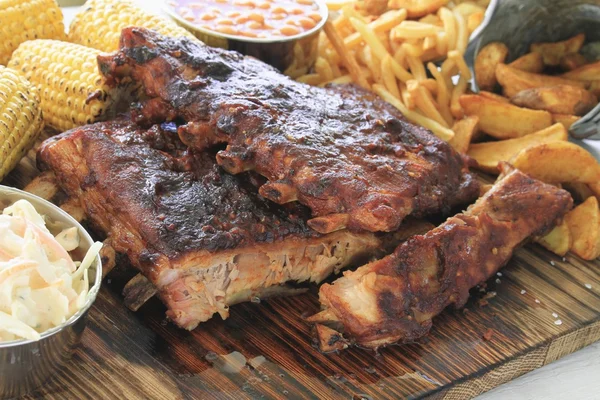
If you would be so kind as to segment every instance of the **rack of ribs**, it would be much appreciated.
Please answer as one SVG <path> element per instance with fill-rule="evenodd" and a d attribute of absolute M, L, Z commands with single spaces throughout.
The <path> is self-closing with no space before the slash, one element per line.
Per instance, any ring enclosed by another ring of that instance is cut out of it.
<path fill-rule="evenodd" d="M 134 108 L 133 114 L 137 122 L 149 124 L 170 121 L 181 122 L 178 133 L 183 143 L 199 151 L 222 142 L 228 146 L 217 153 L 218 164 L 233 175 L 252 170 L 268 179 L 259 189 L 261 195 L 279 204 L 297 201 L 310 208 L 313 218 L 308 221 L 309 226 L 323 234 L 346 228 L 352 231 L 394 231 L 408 214 L 418 217 L 431 213 L 448 213 L 452 207 L 472 202 L 478 195 L 478 182 L 468 170 L 468 162 L 444 142 L 425 129 L 407 122 L 399 111 L 370 92 L 350 85 L 319 88 L 293 81 L 259 60 L 230 51 L 209 47 L 185 38 L 168 38 L 141 28 L 123 29 L 118 53 L 98 57 L 100 70 L 112 84 L 134 81 L 141 85 L 146 98 Z"/>
<path fill-rule="evenodd" d="M 432 327 L 432 319 L 451 303 L 460 308 L 466 303 L 470 289 L 486 280 L 507 263 L 515 249 L 529 237 L 549 230 L 572 207 L 572 199 L 566 191 L 530 178 L 517 170 L 511 170 L 505 165 L 505 177 L 465 212 L 450 218 L 444 223 L 423 235 L 417 235 L 398 246 L 394 253 L 382 259 L 363 266 L 320 288 L 320 301 L 325 310 L 307 319 L 317 324 L 316 330 L 321 349 L 325 351 L 344 348 L 353 343 L 366 347 L 374 348 L 391 343 L 412 341 L 425 335 Z"/>
<path fill-rule="evenodd" d="M 296 291 L 285 282 L 319 282 L 331 273 L 359 260 L 365 261 L 382 249 L 383 238 L 370 232 L 356 233 L 342 230 L 329 234 L 319 234 L 306 225 L 308 210 L 299 204 L 278 205 L 259 196 L 257 192 L 258 178 L 247 174 L 235 176 L 225 173 L 216 165 L 214 153 L 190 151 L 178 138 L 175 130 L 166 125 L 142 129 L 125 119 L 78 128 L 47 140 L 37 154 L 41 167 L 53 170 L 60 187 L 71 197 L 79 200 L 90 221 L 108 236 L 115 250 L 126 255 L 154 286 L 168 310 L 166 315 L 182 328 L 192 329 L 218 312 L 225 319 L 230 305 L 258 297 Z"/>

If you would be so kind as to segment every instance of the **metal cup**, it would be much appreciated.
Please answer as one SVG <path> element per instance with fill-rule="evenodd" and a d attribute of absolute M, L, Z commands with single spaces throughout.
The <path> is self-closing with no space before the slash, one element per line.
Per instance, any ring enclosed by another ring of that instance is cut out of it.
<path fill-rule="evenodd" d="M 101 285 L 102 270 L 100 257 L 98 255 L 90 268 L 90 287 L 84 307 L 60 326 L 43 333 L 39 341 L 27 340 L 18 340 L 7 342 L 0 342 L 0 399 L 7 399 L 21 396 L 39 387 L 60 369 L 70 358 L 79 342 L 86 325 L 87 314 L 96 297 Z M 79 248 L 75 250 L 78 260 L 82 258 L 93 243 L 92 239 L 80 224 L 60 208 L 40 198 L 29 193 L 5 186 L 0 186 L 0 210 L 20 199 L 24 199 L 30 202 L 38 212 L 48 217 L 53 223 L 58 224 L 63 228 L 74 226 L 78 228 L 81 240 Z"/>
<path fill-rule="evenodd" d="M 509 52 L 507 63 L 528 52 L 531 44 L 537 42 L 552 42 L 559 41 L 583 32 L 586 36 L 586 43 L 600 41 L 600 0 L 500 0 L 493 15 L 488 22 L 471 40 L 465 56 L 468 63 L 472 66 L 476 56 L 480 49 L 490 42 L 498 41 L 507 45 Z M 600 107 L 599 105 L 571 127 L 570 132 L 572 136 L 580 139 L 586 137 L 600 139 Z"/>

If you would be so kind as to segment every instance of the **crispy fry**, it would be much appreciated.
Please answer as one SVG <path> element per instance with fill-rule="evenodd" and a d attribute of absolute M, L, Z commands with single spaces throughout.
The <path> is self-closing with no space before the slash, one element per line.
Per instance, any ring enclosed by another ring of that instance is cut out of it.
<path fill-rule="evenodd" d="M 574 70 L 586 64 L 587 62 L 586 58 L 582 54 L 578 53 L 570 53 L 562 57 L 560 61 L 560 65 L 563 70 L 570 71 Z"/>
<path fill-rule="evenodd" d="M 568 85 L 585 88 L 587 83 L 574 80 L 553 76 L 543 75 L 531 73 L 519 70 L 504 64 L 498 64 L 496 68 L 496 78 L 504 90 L 504 94 L 509 97 L 512 97 L 522 90 L 539 87 L 543 87 L 561 85 Z"/>
<path fill-rule="evenodd" d="M 495 71 L 497 65 L 504 62 L 508 54 L 508 47 L 502 43 L 498 42 L 492 42 L 483 47 L 477 55 L 474 63 L 475 79 L 479 88 L 483 90 L 489 91 L 493 90 L 497 83 Z"/>
<path fill-rule="evenodd" d="M 382 79 L 383 83 L 388 91 L 396 98 L 400 98 L 400 93 L 393 70 L 391 64 L 392 64 L 391 60 L 392 58 L 388 53 L 381 62 L 381 71 Z"/>
<path fill-rule="evenodd" d="M 468 80 L 463 76 L 461 76 L 458 82 L 454 87 L 452 91 L 451 98 L 450 109 L 452 114 L 455 118 L 460 119 L 464 116 L 464 112 L 462 104 L 460 101 L 460 99 L 466 91 L 468 84 Z"/>
<path fill-rule="evenodd" d="M 437 90 L 437 103 L 439 107 L 440 112 L 449 126 L 453 124 L 454 119 L 451 113 L 450 108 L 450 93 L 446 82 L 438 68 L 432 63 L 428 63 L 427 67 L 429 71 L 434 78 L 438 87 Z"/>
<path fill-rule="evenodd" d="M 405 20 L 398 25 L 392 29 L 390 35 L 393 40 L 416 39 L 426 38 L 426 37 L 435 35 L 443 30 L 442 28 L 431 24 L 414 21 Z"/>
<path fill-rule="evenodd" d="M 435 100 L 431 96 L 429 92 L 416 80 L 407 81 L 407 89 L 408 91 L 414 99 L 416 105 L 425 116 L 435 121 L 444 127 L 449 128 L 449 126 L 438 110 L 435 104 Z"/>
<path fill-rule="evenodd" d="M 374 33 L 362 22 L 353 18 L 349 20 L 353 26 L 361 35 L 378 59 L 383 59 L 388 52 Z M 391 58 L 391 64 L 395 74 L 398 79 L 404 82 L 412 78 L 412 75 L 407 72 L 401 65 L 397 63 L 395 59 Z"/>
<path fill-rule="evenodd" d="M 349 52 L 342 39 L 337 32 L 334 26 L 329 21 L 324 24 L 324 30 L 328 38 L 339 55 L 344 65 L 352 77 L 354 81 L 367 90 L 371 88 L 367 81 L 355 59 Z"/>
<path fill-rule="evenodd" d="M 441 7 L 445 6 L 449 0 L 390 0 L 388 3 L 388 7 L 395 9 L 406 9 L 408 12 L 408 17 L 412 19 L 422 17 L 428 14 L 434 13 Z"/>
<path fill-rule="evenodd" d="M 589 183 L 587 185 L 591 191 L 594 196 L 600 201 L 600 183 Z"/>
<path fill-rule="evenodd" d="M 589 197 L 585 202 L 578 206 L 566 215 L 565 219 L 572 237 L 572 244 L 570 250 L 575 254 L 585 260 L 592 260 L 600 256 L 600 214 L 598 204 L 598 200 L 594 197 Z"/>
<path fill-rule="evenodd" d="M 388 102 L 398 109 L 406 118 L 412 122 L 420 125 L 432 131 L 437 136 L 443 140 L 448 141 L 454 137 L 454 132 L 433 120 L 423 116 L 407 108 L 401 101 L 397 99 L 381 85 L 375 84 L 373 87 L 374 92 L 378 94 L 382 99 Z"/>
<path fill-rule="evenodd" d="M 409 54 L 407 54 L 406 57 L 410 70 L 415 80 L 422 81 L 428 78 L 427 77 L 424 66 L 420 59 Z"/>
<path fill-rule="evenodd" d="M 569 227 L 565 220 L 562 223 L 558 225 L 546 235 L 542 237 L 536 239 L 537 244 L 538 243 L 547 249 L 560 256 L 564 256 L 568 252 L 572 245 L 572 239 Z"/>
<path fill-rule="evenodd" d="M 555 114 L 565 114 L 582 116 L 592 109 L 598 102 L 596 96 L 584 89 L 572 86 L 562 85 L 557 86 L 527 89 L 518 93 L 510 99 L 512 103 L 521 107 L 539 110 L 545 110 Z"/>
<path fill-rule="evenodd" d="M 544 68 L 543 58 L 541 54 L 536 52 L 532 52 L 524 55 L 518 58 L 509 64 L 508 65 L 516 69 L 527 72 L 536 73 L 541 73 Z"/>
<path fill-rule="evenodd" d="M 564 78 L 580 81 L 589 81 L 596 80 L 600 78 L 600 61 L 598 61 L 593 63 L 587 64 L 580 67 L 571 71 L 565 73 L 561 75 Z"/>
<path fill-rule="evenodd" d="M 331 67 L 327 61 L 327 60 L 322 57 L 318 57 L 315 63 L 315 72 L 321 77 L 321 81 L 329 81 L 335 78 Z"/>
<path fill-rule="evenodd" d="M 345 6 L 350 5 L 355 0 L 327 0 L 326 3 L 327 7 L 329 11 L 336 11 L 340 10 Z"/>
<path fill-rule="evenodd" d="M 503 96 L 490 92 L 481 90 L 478 94 L 483 97 L 488 98 L 488 99 L 504 103 L 510 103 L 510 99 L 507 98 Z"/>
<path fill-rule="evenodd" d="M 456 50 L 451 50 L 453 51 L 448 52 L 448 58 L 453 59 L 461 75 L 461 77 L 463 77 L 467 80 L 468 80 L 472 79 L 471 72 L 465 61 L 464 57 Z"/>
<path fill-rule="evenodd" d="M 452 128 L 455 135 L 449 142 L 452 147 L 458 152 L 463 154 L 468 152 L 469 147 L 470 143 L 473 136 L 478 130 L 479 118 L 475 116 L 470 116 L 455 122 Z"/>
<path fill-rule="evenodd" d="M 375 20 L 368 24 L 368 28 L 377 33 L 386 32 L 406 19 L 407 15 L 407 11 L 404 9 L 399 10 L 392 10 L 388 11 Z M 350 49 L 360 44 L 363 39 L 359 32 L 354 32 L 343 40 L 347 48 Z"/>
<path fill-rule="evenodd" d="M 535 43 L 530 46 L 530 51 L 539 53 L 542 55 L 544 64 L 550 66 L 555 66 L 559 65 L 561 59 L 567 54 L 579 52 L 585 41 L 585 35 L 582 33 L 563 41 L 544 43 Z"/>
<path fill-rule="evenodd" d="M 521 151 L 509 161 L 516 167 L 534 178 L 550 183 L 571 182 L 596 183 L 600 180 L 600 165 L 593 156 L 583 148 L 575 144 L 565 141 L 557 141 L 529 147 Z"/>
<path fill-rule="evenodd" d="M 453 13 L 456 20 L 457 32 L 457 37 L 456 46 L 455 50 L 459 52 L 460 55 L 463 55 L 465 53 L 468 43 L 469 37 L 468 30 L 466 22 L 464 18 L 458 11 L 454 10 Z"/>
<path fill-rule="evenodd" d="M 403 102 L 409 110 L 413 110 L 417 107 L 416 106 L 414 99 L 408 91 L 405 83 L 401 82 L 399 85 L 399 89 L 401 93 L 401 98 Z"/>
<path fill-rule="evenodd" d="M 447 38 L 447 50 L 450 51 L 456 48 L 457 35 L 457 31 L 456 20 L 453 14 L 450 10 L 445 7 L 440 8 L 438 13 L 443 23 L 444 30 L 446 34 Z"/>
<path fill-rule="evenodd" d="M 522 150 L 530 146 L 557 141 L 566 141 L 568 138 L 567 130 L 560 124 L 554 124 L 554 125 L 534 133 L 519 138 L 492 142 L 479 143 L 471 144 L 467 154 L 478 162 L 478 168 L 486 172 L 497 174 L 498 172 L 497 166 L 499 162 L 509 160 Z"/>

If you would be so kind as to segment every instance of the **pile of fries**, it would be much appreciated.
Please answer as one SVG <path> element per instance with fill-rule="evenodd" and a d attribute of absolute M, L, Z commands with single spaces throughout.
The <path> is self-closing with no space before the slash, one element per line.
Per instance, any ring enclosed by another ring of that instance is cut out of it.
<path fill-rule="evenodd" d="M 302 82 L 320 86 L 330 83 L 354 83 L 371 90 L 396 107 L 410 120 L 429 129 L 442 139 L 449 141 L 454 137 L 453 129 L 465 129 L 460 126 L 454 126 L 455 120 L 464 117 L 458 98 L 466 91 L 471 74 L 463 58 L 470 35 L 482 22 L 488 1 L 450 3 L 446 0 L 342 0 L 328 5 L 335 16 L 327 23 L 319 40 L 317 61 L 311 73 L 305 68 L 292 65 L 285 73 Z M 451 80 L 457 73 L 461 74 L 456 84 Z M 433 61 L 444 61 L 439 70 Z M 434 78 L 427 78 L 428 70 Z"/>
<path fill-rule="evenodd" d="M 580 53 L 586 37 L 581 33 L 564 41 L 553 43 L 534 43 L 529 52 L 507 65 L 508 49 L 503 43 L 495 42 L 486 45 L 477 55 L 474 67 L 476 83 L 481 90 L 478 94 L 465 94 L 458 99 L 466 116 L 478 119 L 478 129 L 493 141 L 468 144 L 467 154 L 478 161 L 479 169 L 496 175 L 498 162 L 509 162 L 515 167 L 535 178 L 562 186 L 571 192 L 579 205 L 567 215 L 564 221 L 545 237 L 539 238 L 538 242 L 556 254 L 563 255 L 570 251 L 584 259 L 594 259 L 600 256 L 600 211 L 598 207 L 600 196 L 600 166 L 594 157 L 583 148 L 568 142 L 568 128 L 597 104 L 600 91 L 600 61 L 590 62 Z"/>

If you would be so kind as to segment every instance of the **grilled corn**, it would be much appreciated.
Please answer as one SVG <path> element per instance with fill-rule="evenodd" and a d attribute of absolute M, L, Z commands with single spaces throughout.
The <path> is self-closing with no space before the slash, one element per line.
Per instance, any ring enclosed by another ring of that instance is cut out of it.
<path fill-rule="evenodd" d="M 111 52 L 119 49 L 119 40 L 122 29 L 133 26 L 141 27 L 155 30 L 163 35 L 175 37 L 186 36 L 195 39 L 195 36 L 169 19 L 154 15 L 143 10 L 130 1 L 110 0 L 88 0 L 80 12 L 76 16 L 70 26 L 69 33 L 69 41 L 97 49 L 106 52 Z"/>
<path fill-rule="evenodd" d="M 99 73 L 97 63 L 98 50 L 71 43 L 51 40 L 35 40 L 22 43 L 14 53 L 9 63 L 9 67 L 19 71 L 39 89 L 44 120 L 47 125 L 59 131 L 64 131 L 79 126 L 107 118 L 113 115 L 123 92 L 118 89 L 108 87 L 103 76 Z"/>
<path fill-rule="evenodd" d="M 15 49 L 22 43 L 28 40 L 41 39 L 49 39 L 66 40 L 66 36 L 63 21 L 63 15 L 57 3 L 53 0 L 0 0 L 0 65 L 6 65 Z"/>
<path fill-rule="evenodd" d="M 15 167 L 23 156 L 33 145 L 43 128 L 42 113 L 37 89 L 15 71 L 0 65 L 0 181 Z"/>

